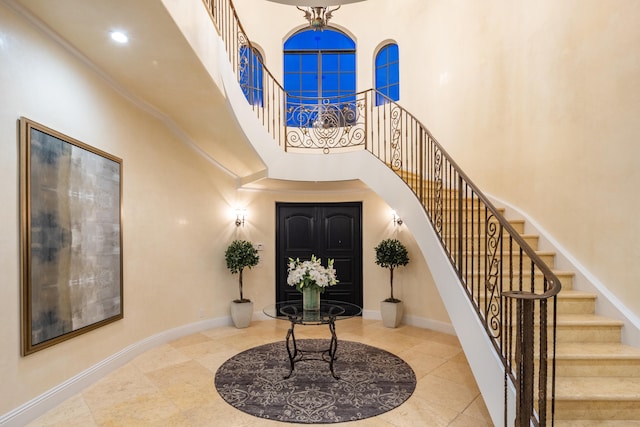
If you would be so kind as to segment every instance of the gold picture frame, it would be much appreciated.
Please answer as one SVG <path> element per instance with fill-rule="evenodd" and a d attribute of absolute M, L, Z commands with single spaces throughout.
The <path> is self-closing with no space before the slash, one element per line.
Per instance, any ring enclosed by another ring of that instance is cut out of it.
<path fill-rule="evenodd" d="M 123 318 L 122 227 L 122 160 L 22 116 L 20 122 L 21 267 L 22 354 L 27 355 Z"/>

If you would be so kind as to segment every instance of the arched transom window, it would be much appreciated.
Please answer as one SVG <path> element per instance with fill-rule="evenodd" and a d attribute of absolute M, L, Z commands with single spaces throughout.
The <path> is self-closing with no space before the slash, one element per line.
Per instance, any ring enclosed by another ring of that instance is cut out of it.
<path fill-rule="evenodd" d="M 246 98 L 250 104 L 258 106 L 263 106 L 263 60 L 260 52 L 256 49 L 245 45 L 240 47 L 239 58 L 240 56 L 239 82 L 242 90 Z"/>
<path fill-rule="evenodd" d="M 390 99 L 398 102 L 400 93 L 399 88 L 399 58 L 398 45 L 393 42 L 382 47 L 376 56 L 375 61 L 375 87 L 378 92 L 384 96 L 376 95 L 376 105 L 380 105 L 386 103 Z"/>
<path fill-rule="evenodd" d="M 287 93 L 287 111 L 292 111 L 309 106 L 316 108 L 322 106 L 340 107 L 352 103 L 355 99 L 356 85 L 356 46 L 354 41 L 347 35 L 335 29 L 328 28 L 323 31 L 316 31 L 309 29 L 299 31 L 287 39 L 284 44 L 284 88 Z M 304 126 L 309 124 L 302 122 L 301 116 L 289 113 L 287 122 L 288 126 Z"/>

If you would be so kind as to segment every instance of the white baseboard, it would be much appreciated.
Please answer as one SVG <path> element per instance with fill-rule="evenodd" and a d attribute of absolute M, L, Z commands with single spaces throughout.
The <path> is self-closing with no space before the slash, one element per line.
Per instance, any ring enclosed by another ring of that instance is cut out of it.
<path fill-rule="evenodd" d="M 403 316 L 403 323 L 408 325 L 432 330 L 450 335 L 456 335 L 455 331 L 452 324 L 416 316 L 408 315 Z M 364 319 L 381 320 L 381 316 L 380 311 L 374 310 L 363 310 L 362 315 Z"/>
<path fill-rule="evenodd" d="M 432 330 L 450 335 L 456 335 L 455 329 L 452 324 L 425 318 L 414 316 L 408 315 L 404 315 L 403 321 L 408 325 Z"/>
<path fill-rule="evenodd" d="M 381 316 L 380 311 L 376 310 L 364 310 L 364 308 L 362 312 L 362 316 L 364 319 L 377 320 L 381 320 Z"/>
<path fill-rule="evenodd" d="M 86 388 L 108 374 L 132 360 L 139 355 L 152 348 L 191 334 L 218 327 L 230 325 L 232 320 L 228 317 L 210 319 L 186 325 L 159 333 L 128 346 L 100 362 L 72 377 L 42 394 L 7 413 L 0 417 L 0 427 L 21 427 L 36 419 Z"/>
<path fill-rule="evenodd" d="M 214 328 L 232 325 L 230 317 L 222 317 L 198 322 L 167 330 L 130 345 L 33 399 L 16 408 L 0 417 L 0 427 L 20 427 L 26 425 L 80 392 L 97 381 L 150 349 L 185 336 Z M 404 316 L 405 324 L 455 335 L 453 325 L 433 320 L 414 316 Z M 381 320 L 380 312 L 373 310 L 363 310 L 363 318 Z M 273 320 L 260 312 L 255 312 L 252 320 Z"/>

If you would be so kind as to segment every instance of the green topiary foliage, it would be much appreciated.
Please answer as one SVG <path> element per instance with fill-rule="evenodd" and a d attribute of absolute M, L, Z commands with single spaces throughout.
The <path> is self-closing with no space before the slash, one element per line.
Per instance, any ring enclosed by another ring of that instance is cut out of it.
<path fill-rule="evenodd" d="M 406 247 L 397 239 L 385 239 L 379 243 L 379 245 L 375 247 L 376 255 L 376 264 L 384 268 L 388 268 L 390 271 L 390 280 L 391 296 L 384 301 L 396 302 L 401 301 L 393 297 L 393 274 L 395 267 L 404 266 L 408 264 L 410 260 Z"/>
<path fill-rule="evenodd" d="M 239 273 L 239 283 L 240 299 L 234 301 L 239 302 L 249 302 L 249 300 L 243 298 L 243 270 L 245 267 L 250 268 L 258 264 L 259 260 L 258 252 L 251 242 L 244 240 L 235 240 L 226 248 L 225 255 L 226 265 L 233 275 L 234 274 Z"/>

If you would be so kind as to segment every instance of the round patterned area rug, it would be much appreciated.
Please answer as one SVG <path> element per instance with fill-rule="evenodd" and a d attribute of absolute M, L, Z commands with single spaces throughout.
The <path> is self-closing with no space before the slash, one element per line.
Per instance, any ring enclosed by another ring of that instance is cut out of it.
<path fill-rule="evenodd" d="M 363 419 L 384 413 L 400 405 L 409 398 L 415 389 L 416 379 L 413 370 L 400 358 L 382 349 L 351 341 L 339 341 L 334 366 L 338 379 L 333 378 L 329 369 L 329 364 L 321 360 L 303 360 L 296 363 L 293 373 L 289 379 L 283 379 L 289 372 L 289 361 L 284 340 L 249 349 L 227 360 L 217 371 L 215 377 L 216 389 L 226 402 L 238 409 L 254 416 L 286 422 L 309 424 L 314 423 L 336 423 Z M 311 339 L 297 340 L 299 350 L 321 350 L 329 347 L 329 340 Z"/>

